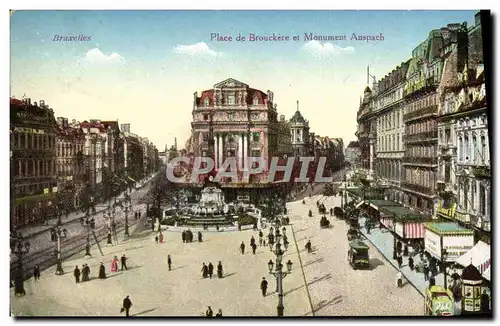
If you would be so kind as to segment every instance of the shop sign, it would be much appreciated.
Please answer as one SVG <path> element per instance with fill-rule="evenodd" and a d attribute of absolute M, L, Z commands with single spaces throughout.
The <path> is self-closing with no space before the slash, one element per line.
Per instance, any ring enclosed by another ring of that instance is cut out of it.
<path fill-rule="evenodd" d="M 442 203 L 441 201 L 437 210 L 438 213 L 448 218 L 454 218 L 455 214 L 456 207 L 456 203 L 454 203 L 448 208 L 444 208 L 442 207 Z"/>
<path fill-rule="evenodd" d="M 425 249 L 426 251 L 434 257 L 438 259 L 441 259 L 441 239 L 439 235 L 433 232 L 428 229 L 425 229 L 424 239 Z"/>
<path fill-rule="evenodd" d="M 49 188 L 44 188 L 43 194 L 44 193 L 45 194 L 49 194 Z"/>
<path fill-rule="evenodd" d="M 15 126 L 14 131 L 19 132 L 34 134 L 43 134 L 45 133 L 44 130 L 35 129 L 31 128 L 16 127 Z"/>
<path fill-rule="evenodd" d="M 470 215 L 468 213 L 464 213 L 460 212 L 456 211 L 458 212 L 455 212 L 455 219 L 465 223 L 469 223 L 470 221 Z"/>

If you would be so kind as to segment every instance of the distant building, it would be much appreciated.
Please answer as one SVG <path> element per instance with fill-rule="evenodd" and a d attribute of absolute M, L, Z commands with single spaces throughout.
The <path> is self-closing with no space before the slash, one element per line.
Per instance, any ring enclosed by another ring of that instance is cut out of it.
<path fill-rule="evenodd" d="M 305 119 L 302 115 L 299 110 L 299 101 L 297 101 L 297 106 L 296 111 L 294 115 L 290 120 L 291 142 L 293 153 L 296 156 L 307 156 L 311 155 L 311 137 L 310 132 L 309 121 Z"/>
<path fill-rule="evenodd" d="M 348 163 L 353 167 L 357 167 L 359 164 L 359 162 L 361 154 L 360 146 L 358 141 L 351 141 L 348 145 L 345 151 L 345 159 L 346 163 Z"/>

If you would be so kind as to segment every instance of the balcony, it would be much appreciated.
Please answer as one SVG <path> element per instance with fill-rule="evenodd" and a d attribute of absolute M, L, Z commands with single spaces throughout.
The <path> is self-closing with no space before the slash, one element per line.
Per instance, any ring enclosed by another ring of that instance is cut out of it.
<path fill-rule="evenodd" d="M 416 83 L 410 86 L 406 87 L 405 88 L 403 92 L 403 96 L 406 97 L 418 92 L 432 91 L 433 90 L 438 86 L 439 82 L 438 80 L 432 77 L 430 77 L 425 79 L 421 79 Z"/>
<path fill-rule="evenodd" d="M 477 167 L 472 167 L 472 171 L 473 175 L 477 178 L 491 178 L 491 172 L 489 167 L 487 166 L 475 166 Z"/>
<path fill-rule="evenodd" d="M 404 181 L 406 182 L 402 182 L 400 186 L 403 190 L 409 190 L 413 192 L 419 193 L 431 196 L 435 195 L 434 189 L 430 188 L 432 187 L 427 187 L 411 183 Z"/>
<path fill-rule="evenodd" d="M 406 164 L 406 163 L 411 164 L 420 164 L 437 165 L 437 161 L 438 161 L 437 157 L 421 157 L 409 156 L 405 156 L 402 158 L 402 162 Z"/>
<path fill-rule="evenodd" d="M 434 117 L 438 115 L 438 106 L 436 105 L 432 105 L 430 106 L 424 107 L 411 112 L 407 113 L 403 116 L 403 121 L 408 122 L 412 120 L 420 119 L 430 117 Z"/>
<path fill-rule="evenodd" d="M 403 135 L 403 140 L 407 143 L 419 142 L 429 141 L 433 141 L 437 139 L 438 138 L 438 134 L 437 130 L 433 130 L 435 131 L 426 131 L 418 133 Z"/>

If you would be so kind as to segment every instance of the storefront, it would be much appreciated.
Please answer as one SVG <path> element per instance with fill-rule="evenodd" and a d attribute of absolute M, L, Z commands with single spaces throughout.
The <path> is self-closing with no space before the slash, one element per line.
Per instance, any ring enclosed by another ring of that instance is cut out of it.
<path fill-rule="evenodd" d="M 431 256 L 440 261 L 443 259 L 447 262 L 455 262 L 458 258 L 466 253 L 474 247 L 474 231 L 463 227 L 453 222 L 444 222 L 442 223 L 425 223 L 424 241 L 425 249 Z"/>

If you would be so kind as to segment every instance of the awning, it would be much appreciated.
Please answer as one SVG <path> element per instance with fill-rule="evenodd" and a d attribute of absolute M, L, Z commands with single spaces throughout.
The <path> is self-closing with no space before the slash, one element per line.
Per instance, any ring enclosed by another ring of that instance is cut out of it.
<path fill-rule="evenodd" d="M 489 281 L 491 281 L 490 276 L 490 269 L 492 268 L 488 267 L 483 273 L 482 276 Z"/>
<path fill-rule="evenodd" d="M 491 262 L 491 249 L 489 245 L 482 241 L 479 241 L 473 248 L 463 255 L 459 257 L 455 262 L 465 267 L 471 264 L 477 268 L 481 274 L 485 272 L 485 271 L 489 269 Z"/>

